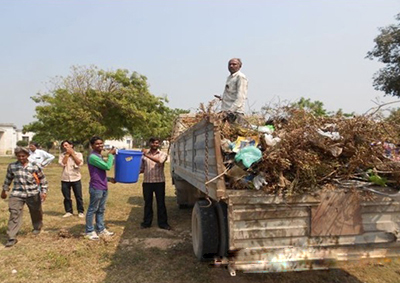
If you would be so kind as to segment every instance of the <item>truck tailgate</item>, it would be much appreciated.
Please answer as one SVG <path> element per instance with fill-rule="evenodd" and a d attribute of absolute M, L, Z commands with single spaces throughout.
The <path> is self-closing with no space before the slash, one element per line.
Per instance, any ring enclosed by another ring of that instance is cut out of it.
<path fill-rule="evenodd" d="M 230 241 L 229 246 L 230 253 L 229 264 L 231 270 L 241 270 L 249 272 L 273 272 L 331 268 L 338 261 L 399 256 L 400 252 L 400 243 L 397 239 L 397 235 L 400 228 L 400 204 L 384 197 L 379 197 L 373 201 L 361 202 L 362 233 L 351 235 L 339 235 L 311 236 L 311 210 L 319 205 L 320 201 L 313 197 L 307 195 L 287 200 L 274 196 L 269 196 L 262 192 L 248 191 L 236 191 L 228 190 L 228 212 Z"/>

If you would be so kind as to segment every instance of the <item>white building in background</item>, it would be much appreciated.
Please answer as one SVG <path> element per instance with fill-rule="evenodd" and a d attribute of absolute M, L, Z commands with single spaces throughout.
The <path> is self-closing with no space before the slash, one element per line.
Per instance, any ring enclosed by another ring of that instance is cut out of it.
<path fill-rule="evenodd" d="M 0 155 L 12 155 L 13 153 L 14 148 L 17 146 L 17 142 L 21 140 L 25 140 L 29 143 L 32 139 L 34 133 L 30 132 L 26 133 L 22 133 L 22 130 L 17 130 L 16 126 L 14 124 L 8 123 L 0 123 Z"/>
<path fill-rule="evenodd" d="M 13 151 L 17 145 L 17 141 L 23 140 L 29 143 L 32 139 L 35 133 L 31 132 L 23 133 L 22 130 L 18 130 L 14 124 L 8 123 L 0 123 L 0 155 L 13 155 Z M 120 140 L 105 140 L 104 145 L 105 143 L 105 149 L 109 149 L 113 146 L 120 149 L 139 149 L 133 147 L 134 144 L 136 144 L 131 136 L 126 136 Z M 141 141 L 142 145 L 140 148 L 145 146 L 146 141 Z M 164 141 L 163 146 L 165 146 Z"/>
<path fill-rule="evenodd" d="M 115 147 L 121 149 L 133 149 L 133 141 L 132 137 L 128 136 L 126 136 L 120 140 L 105 140 L 104 143 L 104 148 L 108 150 L 109 149 L 112 147 Z"/>
<path fill-rule="evenodd" d="M 17 142 L 21 140 L 26 141 L 28 144 L 31 140 L 32 142 L 32 139 L 35 134 L 36 133 L 30 132 L 23 133 L 22 130 L 17 130 Z"/>
<path fill-rule="evenodd" d="M 130 136 L 126 136 L 119 140 L 105 140 L 104 143 L 104 148 L 107 150 L 113 148 L 111 147 L 115 147 L 119 149 L 131 149 L 140 150 L 148 146 L 148 140 L 139 139 L 134 141 L 134 139 Z M 169 147 L 169 141 L 164 140 L 166 141 L 162 141 L 161 146 L 161 148 L 166 149 L 170 148 Z M 139 147 L 136 145 L 140 145 Z"/>

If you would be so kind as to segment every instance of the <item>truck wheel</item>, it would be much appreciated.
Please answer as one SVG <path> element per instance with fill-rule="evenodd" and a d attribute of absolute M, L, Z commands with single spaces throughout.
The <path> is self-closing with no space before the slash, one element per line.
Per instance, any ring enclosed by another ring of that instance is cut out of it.
<path fill-rule="evenodd" d="M 206 200 L 201 200 L 196 202 L 192 212 L 192 239 L 193 249 L 196 256 L 200 261 L 205 261 L 212 260 L 214 256 L 218 253 L 219 241 L 218 220 L 214 205 L 209 206 L 209 202 Z"/>

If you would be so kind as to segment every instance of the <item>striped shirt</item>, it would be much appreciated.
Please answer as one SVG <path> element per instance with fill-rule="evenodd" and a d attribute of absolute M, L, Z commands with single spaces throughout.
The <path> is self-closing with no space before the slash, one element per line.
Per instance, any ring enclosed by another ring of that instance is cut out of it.
<path fill-rule="evenodd" d="M 3 186 L 3 191 L 9 191 L 12 182 L 14 179 L 14 187 L 13 187 L 10 195 L 19 197 L 24 198 L 33 196 L 39 194 L 41 190 L 43 193 L 47 193 L 48 188 L 48 184 L 47 180 L 40 167 L 35 163 L 28 162 L 28 164 L 24 166 L 18 161 L 17 161 L 8 165 L 6 177 Z M 40 187 L 37 182 L 37 181 L 39 181 Z"/>
<path fill-rule="evenodd" d="M 164 164 L 167 158 L 167 154 L 159 150 L 157 150 L 153 155 L 150 151 L 146 154 L 159 158 L 160 163 L 155 162 L 152 160 L 144 156 L 143 157 L 142 159 L 141 170 L 144 174 L 144 178 L 143 182 L 146 183 L 156 183 L 165 182 L 164 168 Z"/>

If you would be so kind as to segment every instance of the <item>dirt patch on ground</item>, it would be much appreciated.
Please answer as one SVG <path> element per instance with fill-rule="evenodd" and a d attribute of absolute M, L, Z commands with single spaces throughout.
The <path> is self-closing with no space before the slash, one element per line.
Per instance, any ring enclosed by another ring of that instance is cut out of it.
<path fill-rule="evenodd" d="M 133 246 L 136 245 L 140 245 L 144 248 L 157 248 L 161 250 L 166 250 L 174 247 L 178 244 L 183 242 L 184 241 L 180 239 L 162 238 L 132 238 L 130 239 L 126 239 L 122 240 L 121 245 L 126 247 L 128 249 Z"/>

